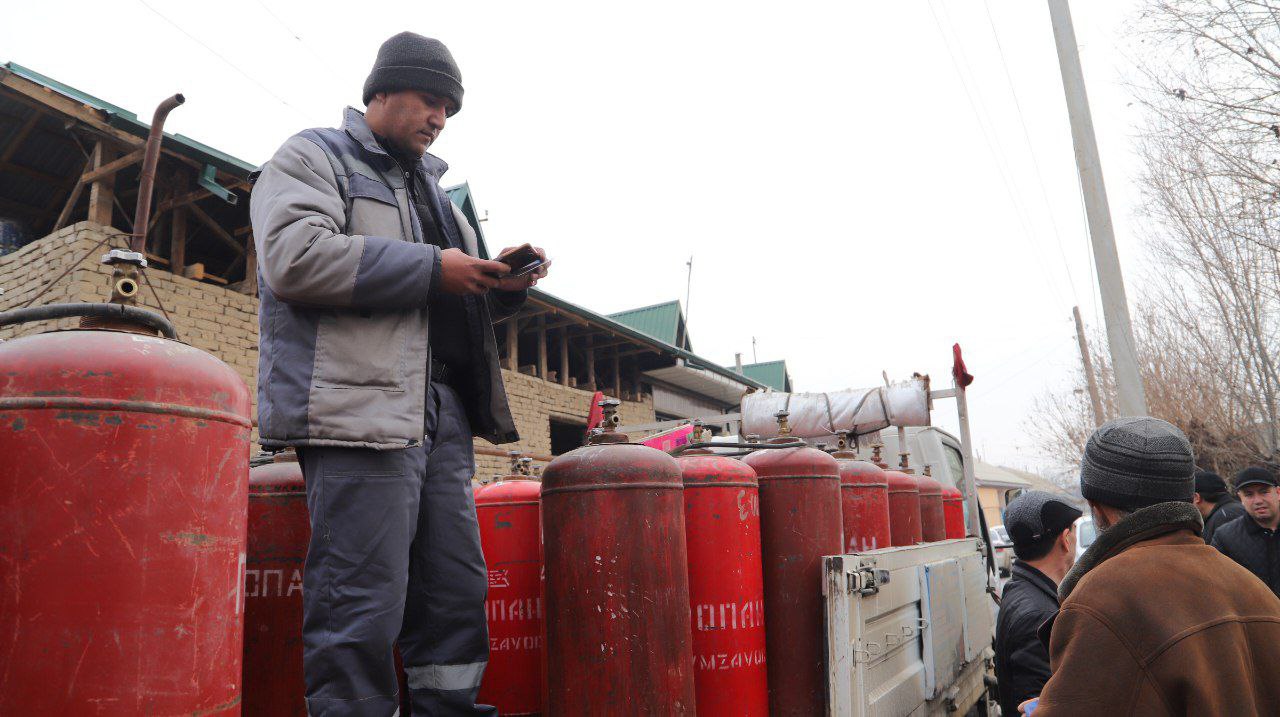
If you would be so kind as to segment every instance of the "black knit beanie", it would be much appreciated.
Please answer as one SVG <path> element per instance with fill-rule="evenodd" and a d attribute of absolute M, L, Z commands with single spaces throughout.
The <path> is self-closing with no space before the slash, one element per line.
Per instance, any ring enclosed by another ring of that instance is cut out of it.
<path fill-rule="evenodd" d="M 1149 417 L 1127 417 L 1108 422 L 1096 430 L 1088 440 L 1084 453 L 1081 471 L 1081 491 L 1084 498 L 1097 503 L 1131 511 L 1159 503 L 1175 501 L 1191 502 L 1195 488 L 1193 451 L 1188 440 L 1180 430 L 1166 421 Z"/>
<path fill-rule="evenodd" d="M 449 117 L 461 109 L 463 94 L 460 71 L 447 47 L 438 40 L 406 31 L 393 36 L 381 45 L 373 68 L 364 85 L 363 102 L 367 106 L 377 92 L 392 92 L 411 89 L 424 91 L 451 100 L 456 107 Z"/>

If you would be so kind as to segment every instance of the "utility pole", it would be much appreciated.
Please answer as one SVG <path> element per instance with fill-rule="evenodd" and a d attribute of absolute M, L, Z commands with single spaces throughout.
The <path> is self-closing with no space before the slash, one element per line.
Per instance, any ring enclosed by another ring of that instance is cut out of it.
<path fill-rule="evenodd" d="M 1101 400 L 1084 331 L 1084 327 L 1080 311 L 1078 306 L 1073 306 L 1073 313 L 1077 334 L 1078 343 L 1090 398 L 1095 428 L 1105 422 Z"/>
<path fill-rule="evenodd" d="M 693 256 L 691 255 L 687 263 L 688 270 L 687 273 L 687 277 L 686 300 L 684 309 L 685 311 L 685 318 L 686 328 L 688 325 L 689 311 L 691 296 L 691 286 L 692 268 Z"/>
<path fill-rule="evenodd" d="M 1047 0 L 1058 54 L 1078 170 L 1096 267 L 1117 393 L 1118 410 L 1121 416 L 1147 415 L 1148 410 L 1137 359 L 1124 285 L 1092 121 L 1073 27 L 1067 0 Z"/>

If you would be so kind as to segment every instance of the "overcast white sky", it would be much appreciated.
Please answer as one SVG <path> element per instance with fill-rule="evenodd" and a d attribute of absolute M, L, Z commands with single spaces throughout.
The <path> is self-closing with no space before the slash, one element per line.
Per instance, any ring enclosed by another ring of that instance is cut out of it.
<path fill-rule="evenodd" d="M 986 459 L 1024 468 L 1045 463 L 1027 436 L 1035 396 L 1067 386 L 1078 363 L 1070 314 L 1077 302 L 1090 325 L 1101 325 L 1060 77 L 1045 3 L 1025 0 L 896 0 L 892 2 L 382 2 L 121 0 L 109 2 L 8 3 L 0 27 L 0 61 L 13 60 L 148 118 L 158 100 L 180 90 L 188 100 L 166 126 L 254 163 L 265 161 L 286 136 L 308 126 L 337 124 L 343 106 L 359 104 L 361 86 L 381 41 L 404 28 L 445 40 L 463 69 L 465 104 L 432 150 L 452 165 L 445 183 L 471 182 L 492 248 L 530 241 L 545 247 L 556 264 L 540 288 L 603 313 L 685 297 L 687 259 L 695 257 L 689 323 L 696 352 L 729 365 L 738 351 L 763 361 L 785 357 L 799 390 L 832 390 L 925 371 L 949 384 L 950 344 L 959 341 L 975 376 L 970 406 L 977 447 Z M 1073 9 L 1131 299 L 1148 275 L 1137 221 L 1133 127 L 1140 118 L 1124 81 L 1134 75 L 1124 50 L 1124 26 L 1141 0 L 1076 0 Z M 954 409 L 945 401 L 934 415 L 939 425 L 954 426 Z"/>

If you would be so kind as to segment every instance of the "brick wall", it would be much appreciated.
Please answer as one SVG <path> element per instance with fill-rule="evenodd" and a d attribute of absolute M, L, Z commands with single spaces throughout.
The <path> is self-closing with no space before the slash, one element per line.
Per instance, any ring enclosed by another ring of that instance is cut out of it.
<path fill-rule="evenodd" d="M 0 311 L 22 306 L 46 283 L 74 264 L 74 268 L 35 303 L 40 304 L 67 302 L 100 302 L 109 299 L 111 268 L 100 263 L 100 257 L 110 248 L 125 248 L 128 239 L 122 232 L 81 221 L 0 258 Z M 155 267 L 146 273 L 183 341 L 214 354 L 238 372 L 255 395 L 258 345 L 257 298 L 222 287 L 180 277 Z M 500 448 L 548 455 L 551 449 L 550 420 L 553 416 L 572 422 L 586 422 L 592 392 L 545 382 L 539 378 L 503 370 L 521 442 Z M 79 320 L 68 319 L 0 328 L 0 340 L 57 328 L 73 328 Z M 646 397 L 638 402 L 625 401 L 619 411 L 624 424 L 654 421 L 652 398 Z M 484 479 L 508 472 L 508 459 L 477 454 L 477 476 Z M 148 308 L 159 309 L 151 292 L 144 284 L 137 303 Z M 477 446 L 493 447 L 477 439 Z M 95 249 L 95 245 L 106 238 L 106 244 Z"/>
<path fill-rule="evenodd" d="M 555 418 L 584 425 L 589 412 L 593 392 L 548 382 L 536 377 L 503 369 L 503 374 L 508 397 L 520 436 L 519 443 L 500 446 L 501 450 L 518 450 L 528 453 L 549 455 L 551 451 L 550 419 Z M 641 401 L 624 401 L 618 410 L 623 425 L 654 422 L 655 415 L 651 396 L 644 396 Z M 509 474 L 509 462 L 507 458 L 477 454 L 476 476 L 484 482 L 496 475 Z M 493 447 L 488 443 L 476 438 L 476 446 Z M 534 465 L 545 465 L 545 461 L 536 461 Z"/>
<path fill-rule="evenodd" d="M 103 302 L 110 298 L 111 267 L 100 263 L 101 256 L 111 248 L 127 248 L 127 236 L 118 230 L 87 222 L 79 222 L 0 258 L 0 287 L 6 290 L 0 297 L 0 311 L 22 306 L 46 283 L 74 264 L 74 269 L 36 301 L 36 305 L 64 302 Z M 161 268 L 152 268 L 145 274 L 156 294 L 144 283 L 138 295 L 138 305 L 158 311 L 157 296 L 167 311 L 181 340 L 213 354 L 237 371 L 254 394 L 256 385 L 258 332 L 256 298 L 225 288 L 177 276 Z M 55 322 L 42 322 L 0 329 L 0 340 L 56 328 L 73 328 L 79 319 L 63 319 Z M 95 248 L 105 238 L 107 243 Z"/>

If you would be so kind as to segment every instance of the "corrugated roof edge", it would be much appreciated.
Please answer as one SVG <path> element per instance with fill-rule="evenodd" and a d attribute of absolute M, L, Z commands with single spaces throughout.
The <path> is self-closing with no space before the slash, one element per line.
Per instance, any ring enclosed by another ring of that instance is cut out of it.
<path fill-rule="evenodd" d="M 559 308 L 582 315 L 591 320 L 606 325 L 610 328 L 639 342 L 654 346 L 665 352 L 683 359 L 695 367 L 711 371 L 724 377 L 760 390 L 768 388 L 765 384 L 756 381 L 694 354 L 652 337 L 616 321 L 609 317 L 592 311 L 535 288 L 530 290 L 530 296 Z"/>
<path fill-rule="evenodd" d="M 7 62 L 2 65 L 9 72 L 77 101 L 105 112 L 108 124 L 145 139 L 151 126 L 139 120 L 136 114 L 13 62 Z M 184 135 L 165 133 L 163 145 L 166 149 L 214 166 L 222 171 L 244 178 L 258 167 Z"/>
<path fill-rule="evenodd" d="M 628 309 L 608 314 L 608 316 L 613 317 L 666 307 L 674 304 L 678 306 L 680 303 L 678 299 L 655 303 L 651 305 Z M 681 315 L 683 315 L 683 310 L 681 307 Z"/>

